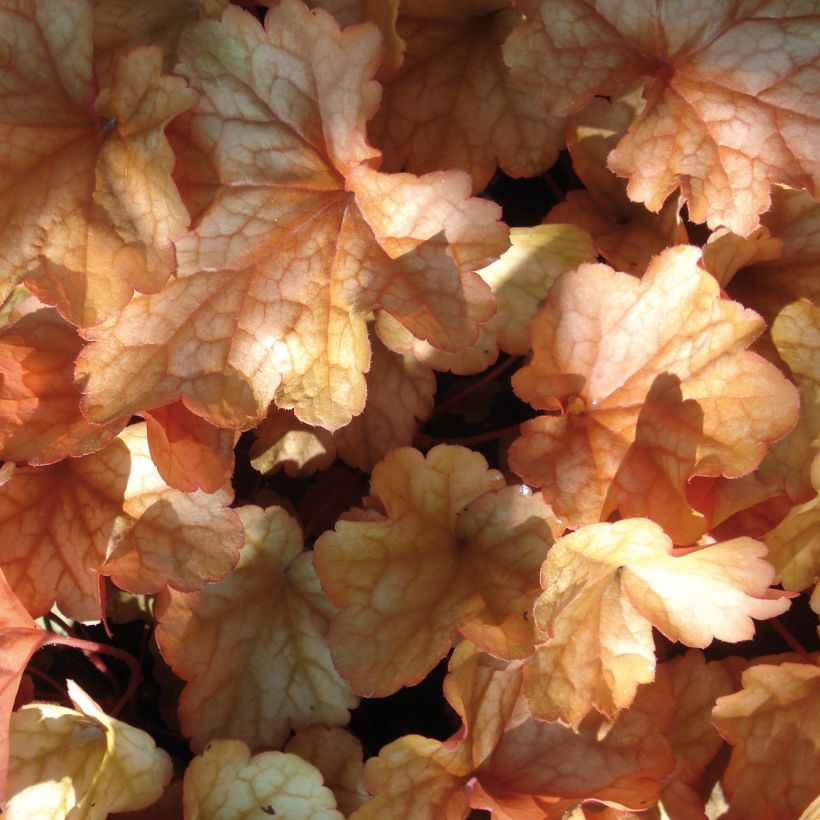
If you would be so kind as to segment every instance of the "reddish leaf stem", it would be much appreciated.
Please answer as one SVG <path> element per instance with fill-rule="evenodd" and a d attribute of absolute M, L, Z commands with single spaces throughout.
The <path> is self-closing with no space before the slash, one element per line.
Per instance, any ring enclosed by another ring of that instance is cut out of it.
<path fill-rule="evenodd" d="M 793 651 L 802 656 L 807 663 L 813 663 L 807 651 L 797 640 L 791 633 L 782 623 L 779 618 L 775 617 L 770 619 L 770 623 L 779 636 L 791 647 Z"/>
<path fill-rule="evenodd" d="M 127 665 L 129 669 L 129 683 L 125 690 L 108 714 L 115 718 L 133 695 L 141 679 L 141 672 L 137 661 L 129 654 L 117 648 L 94 641 L 85 640 L 69 636 L 53 635 L 43 643 L 68 646 L 80 650 L 90 661 L 98 653 L 107 654 L 118 659 Z"/>
<path fill-rule="evenodd" d="M 521 425 L 517 424 L 511 426 L 468 437 L 452 437 L 438 438 L 422 433 L 418 433 L 415 438 L 415 443 L 425 449 L 440 443 L 455 445 L 470 446 L 485 443 L 499 439 L 509 434 L 517 434 Z"/>
<path fill-rule="evenodd" d="M 449 398 L 437 405 L 432 414 L 433 417 L 438 415 L 454 404 L 462 400 L 512 367 L 514 364 L 519 363 L 522 357 L 518 356 L 512 356 L 499 363 L 478 379 L 469 384 Z"/>

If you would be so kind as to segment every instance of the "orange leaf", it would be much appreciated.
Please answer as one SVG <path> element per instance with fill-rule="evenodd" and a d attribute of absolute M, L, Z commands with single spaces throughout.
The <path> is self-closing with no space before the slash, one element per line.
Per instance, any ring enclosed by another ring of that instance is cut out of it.
<path fill-rule="evenodd" d="M 385 152 L 385 170 L 423 173 L 440 169 L 461 168 L 472 175 L 474 192 L 483 191 L 498 165 L 512 177 L 534 176 L 553 165 L 562 146 L 562 119 L 547 114 L 526 87 L 511 79 L 502 59 L 501 44 L 521 17 L 506 0 L 476 0 L 454 4 L 415 4 L 404 1 L 400 4 L 396 30 L 405 47 L 403 64 L 385 78 L 383 101 L 368 130 L 375 144 Z"/>
<path fill-rule="evenodd" d="M 180 46 L 180 70 L 202 96 L 186 124 L 188 142 L 210 158 L 222 184 L 190 237 L 177 243 L 180 274 L 157 295 L 135 297 L 114 324 L 88 331 L 94 342 L 79 356 L 77 373 L 85 382 L 84 410 L 94 420 L 181 400 L 194 412 L 219 427 L 251 428 L 262 420 L 272 399 L 309 423 L 337 430 L 362 410 L 365 398 L 364 374 L 370 358 L 365 322 L 368 311 L 381 306 L 434 345 L 456 350 L 471 343 L 492 311 L 492 296 L 474 272 L 504 251 L 507 234 L 496 205 L 471 199 L 469 180 L 463 173 L 441 172 L 418 178 L 407 174 L 385 175 L 372 170 L 379 153 L 366 144 L 364 130 L 378 100 L 378 86 L 371 80 L 378 60 L 379 35 L 371 24 L 341 30 L 325 12 L 310 13 L 298 0 L 284 0 L 269 12 L 265 27 L 235 6 L 227 9 L 221 22 L 205 21 L 189 29 Z"/>
<path fill-rule="evenodd" d="M 508 38 L 503 52 L 514 77 L 537 87 L 548 108 L 557 114 L 582 108 L 594 96 L 612 96 L 649 77 L 643 94 L 647 104 L 609 158 L 609 167 L 629 179 L 628 196 L 656 213 L 679 184 L 693 222 L 707 222 L 712 229 L 724 225 L 744 237 L 759 227 L 758 216 L 769 208 L 771 183 L 778 182 L 815 192 L 820 172 L 815 146 L 820 136 L 820 118 L 814 100 L 815 77 L 820 61 L 816 44 L 820 15 L 778 0 L 757 7 L 732 3 L 700 3 L 678 16 L 662 5 L 602 4 L 587 0 L 521 0 L 517 3 L 528 19 Z"/>
<path fill-rule="evenodd" d="M 0 110 L 0 141 L 6 146 L 3 193 L 0 197 L 0 256 L 4 261 L 4 282 L 0 288 L 2 298 L 23 277 L 45 302 L 56 304 L 62 313 L 79 324 L 96 323 L 125 305 L 134 287 L 151 288 L 163 283 L 175 266 L 172 240 L 183 234 L 189 218 L 169 174 L 174 159 L 162 133 L 167 122 L 195 101 L 182 79 L 162 75 L 159 49 L 143 48 L 122 59 L 98 95 L 91 60 L 92 8 L 87 0 L 25 3 L 4 0 L 0 8 L 0 57 L 5 78 Z"/>
<path fill-rule="evenodd" d="M 245 741 L 255 748 L 262 746 L 282 747 L 292 728 L 303 728 L 316 722 L 332 725 L 345 725 L 357 700 L 334 670 L 326 640 L 327 627 L 334 610 L 322 593 L 312 565 L 312 553 L 302 551 L 302 538 L 297 524 L 281 507 L 263 509 L 249 506 L 237 510 L 247 533 L 237 568 L 224 579 L 196 593 L 165 592 L 158 609 L 157 640 L 164 657 L 178 675 L 188 682 L 181 697 L 179 713 L 183 732 L 191 737 L 191 747 L 200 752 L 214 738 L 230 736 Z"/>
<path fill-rule="evenodd" d="M 764 328 L 758 315 L 720 297 L 715 280 L 698 267 L 699 249 L 680 245 L 655 258 L 641 281 L 602 265 L 586 265 L 561 277 L 552 287 L 544 311 L 532 322 L 531 335 L 534 352 L 532 363 L 513 376 L 514 391 L 538 409 L 561 410 L 561 416 L 543 416 L 522 425 L 522 436 L 509 449 L 510 466 L 526 483 L 540 487 L 560 518 L 573 527 L 604 520 L 616 509 L 625 517 L 648 516 L 661 523 L 677 543 L 692 543 L 707 529 L 706 522 L 689 507 L 685 483 L 694 475 L 739 477 L 757 467 L 768 445 L 790 431 L 798 415 L 798 393 L 777 369 L 756 354 L 744 350 Z"/>
<path fill-rule="evenodd" d="M 745 538 L 673 554 L 672 543 L 656 523 L 645 519 L 626 519 L 615 523 L 590 525 L 557 540 L 546 557 L 540 578 L 544 591 L 534 608 L 535 623 L 542 642 L 526 664 L 527 693 L 533 714 L 541 720 L 559 720 L 576 726 L 592 707 L 609 716 L 631 705 L 638 685 L 653 680 L 656 667 L 651 629 L 653 625 L 671 640 L 695 647 L 707 647 L 714 638 L 735 642 L 749 639 L 755 634 L 752 618 L 763 619 L 779 615 L 790 606 L 783 593 L 768 588 L 774 577 L 774 569 L 760 558 L 767 553 L 764 544 Z"/>
<path fill-rule="evenodd" d="M 448 649 L 457 630 L 482 644 L 489 652 L 522 658 L 531 651 L 532 628 L 528 616 L 533 599 L 535 575 L 552 538 L 546 518 L 551 511 L 537 499 L 520 495 L 517 487 L 504 487 L 500 473 L 488 469 L 483 457 L 462 447 L 439 445 L 424 456 L 411 448 L 394 449 L 373 471 L 371 491 L 383 504 L 385 516 L 374 511 L 357 520 L 339 520 L 334 532 L 325 533 L 315 544 L 317 571 L 327 596 L 342 610 L 331 624 L 330 639 L 335 665 L 358 694 L 382 696 L 423 678 Z"/>
<path fill-rule="evenodd" d="M 75 328 L 52 310 L 41 309 L 24 316 L 14 323 L 0 330 L 0 370 L 2 377 L 0 388 L 0 447 L 4 459 L 38 465 L 50 464 L 69 456 L 81 456 L 98 450 L 107 444 L 127 422 L 127 418 L 118 418 L 105 425 L 90 425 L 81 414 L 79 408 L 81 393 L 73 381 L 74 360 L 83 346 Z"/>
<path fill-rule="evenodd" d="M 83 458 L 66 460 L 49 467 L 18 469 L 0 489 L 0 535 L 5 544 L 2 560 L 5 573 L 28 610 L 38 615 L 48 611 L 55 599 L 64 613 L 81 620 L 100 618 L 97 573 L 111 576 L 116 585 L 137 593 L 156 593 L 166 584 L 191 590 L 225 575 L 235 563 L 242 540 L 241 526 L 234 512 L 226 508 L 233 496 L 225 488 L 212 495 L 199 492 L 187 495 L 169 487 L 159 476 L 149 454 L 144 423 L 129 426 L 106 448 Z"/>
<path fill-rule="evenodd" d="M 783 663 L 779 665 L 759 664 L 743 672 L 743 689 L 734 694 L 719 698 L 713 712 L 713 719 L 719 731 L 734 747 L 723 781 L 731 809 L 728 816 L 752 820 L 789 820 L 800 815 L 816 796 L 820 763 L 817 740 L 820 735 L 820 668 L 807 664 Z"/>
<path fill-rule="evenodd" d="M 146 422 L 147 438 L 152 460 L 162 478 L 168 485 L 184 492 L 193 492 L 199 489 L 211 493 L 224 486 L 230 479 L 233 472 L 235 433 L 231 430 L 221 430 L 192 414 L 180 402 L 143 412 Z"/>

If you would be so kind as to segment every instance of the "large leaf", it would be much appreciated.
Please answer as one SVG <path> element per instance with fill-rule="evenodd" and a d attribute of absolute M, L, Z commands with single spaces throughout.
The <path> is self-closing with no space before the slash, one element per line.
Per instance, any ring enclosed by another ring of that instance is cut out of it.
<path fill-rule="evenodd" d="M 768 209 L 770 186 L 776 181 L 816 193 L 820 171 L 815 145 L 820 137 L 820 110 L 815 89 L 820 53 L 817 44 L 820 27 L 820 10 L 815 2 L 796 6 L 788 0 L 765 0 L 759 3 L 699 2 L 682 13 L 675 2 L 639 2 L 626 4 L 603 0 L 518 0 L 527 20 L 508 39 L 503 53 L 514 77 L 537 87 L 545 103 L 555 114 L 580 109 L 595 96 L 613 96 L 648 77 L 644 93 L 646 105 L 609 158 L 610 168 L 629 179 L 629 197 L 657 212 L 668 195 L 680 186 L 692 219 L 715 228 L 723 224 L 744 237 L 757 228 L 759 215 Z"/>
<path fill-rule="evenodd" d="M 156 593 L 167 583 L 187 591 L 224 576 L 235 564 L 242 541 L 242 529 L 236 514 L 228 508 L 233 493 L 225 488 L 211 495 L 200 492 L 185 494 L 168 486 L 160 477 L 149 455 L 144 423 L 128 427 L 106 448 L 83 458 L 65 460 L 52 466 L 19 468 L 0 488 L 0 562 L 16 593 L 30 611 L 38 616 L 48 611 L 55 599 L 64 613 L 81 620 L 101 617 L 97 574 L 109 575 L 117 585 L 136 593 Z"/>
<path fill-rule="evenodd" d="M 339 520 L 334 532 L 324 533 L 315 545 L 317 571 L 326 594 L 341 611 L 334 619 L 329 637 L 336 666 L 358 694 L 382 696 L 422 679 L 447 651 L 457 630 L 489 651 L 504 657 L 525 657 L 531 649 L 532 627 L 529 618 L 537 572 L 552 539 L 547 519 L 551 513 L 540 500 L 520 494 L 517 487 L 504 487 L 500 473 L 488 469 L 483 457 L 462 447 L 439 445 L 425 456 L 410 448 L 394 449 L 373 471 L 371 491 L 383 505 L 386 514 L 361 512 L 359 520 Z"/>
<path fill-rule="evenodd" d="M 172 775 L 173 769 L 169 755 L 158 747 L 147 733 L 108 716 L 74 682 L 69 682 L 69 693 L 77 710 L 49 704 L 34 704 L 23 707 L 11 717 L 11 757 L 9 769 L 9 797 L 4 806 L 8 820 L 27 820 L 33 817 L 70 817 L 85 820 L 105 820 L 109 813 L 136 810 L 149 806 L 159 798 Z"/>
<path fill-rule="evenodd" d="M 187 139 L 209 158 L 219 176 L 219 190 L 188 239 L 178 242 L 179 276 L 159 294 L 135 297 L 115 323 L 89 330 L 93 343 L 80 356 L 77 372 L 86 385 L 85 410 L 96 421 L 182 399 L 190 409 L 218 426 L 248 428 L 262 420 L 272 399 L 307 422 L 336 430 L 362 410 L 365 398 L 364 374 L 370 358 L 365 321 L 368 311 L 381 306 L 397 317 L 415 334 L 445 349 L 461 349 L 476 339 L 479 323 L 492 315 L 492 295 L 473 271 L 496 258 L 506 247 L 507 233 L 493 204 L 470 199 L 470 182 L 464 173 L 440 172 L 421 177 L 381 174 L 374 169 L 379 153 L 365 142 L 365 124 L 378 102 L 378 87 L 371 79 L 378 61 L 379 32 L 370 24 L 341 30 L 322 10 L 311 13 L 297 0 L 285 0 L 268 13 L 264 28 L 246 12 L 230 7 L 221 20 L 195 24 L 180 43 L 181 72 L 202 95 L 187 124 Z"/>
<path fill-rule="evenodd" d="M 690 508 L 686 495 L 686 483 L 693 475 L 739 477 L 757 467 L 769 443 L 785 435 L 797 421 L 798 393 L 776 368 L 756 354 L 745 350 L 764 328 L 759 315 L 721 297 L 716 281 L 698 266 L 699 250 L 679 245 L 654 258 L 642 281 L 602 265 L 586 265 L 561 277 L 551 289 L 544 309 L 531 326 L 533 361 L 513 377 L 514 391 L 537 408 L 553 412 L 522 425 L 522 436 L 510 448 L 510 466 L 528 483 L 540 487 L 560 518 L 573 527 L 604 520 L 616 509 L 625 517 L 647 516 L 661 523 L 677 544 L 692 543 L 708 528 L 706 522 Z"/>
<path fill-rule="evenodd" d="M 157 638 L 162 654 L 177 674 L 188 682 L 181 697 L 179 713 L 183 732 L 191 737 L 192 748 L 200 752 L 213 738 L 230 737 L 243 740 L 255 748 L 262 746 L 282 747 L 292 728 L 303 728 L 317 722 L 329 725 L 345 725 L 357 700 L 333 667 L 325 635 L 334 610 L 320 590 L 309 553 L 302 552 L 302 539 L 297 523 L 281 508 L 240 507 L 238 511 L 247 535 L 237 568 L 219 583 L 207 585 L 201 592 L 184 594 L 170 590 L 159 600 Z"/>
<path fill-rule="evenodd" d="M 671 542 L 656 523 L 645 519 L 627 519 L 614 523 L 589 525 L 556 541 L 543 564 L 541 580 L 544 591 L 533 610 L 541 642 L 526 663 L 527 693 L 533 715 L 543 720 L 559 720 L 577 725 L 592 707 L 610 716 L 632 704 L 638 685 L 653 680 L 655 668 L 653 625 L 670 639 L 694 647 L 706 647 L 715 639 L 737 642 L 750 639 L 754 633 L 753 620 L 778 616 L 790 606 L 783 593 L 769 589 L 775 570 L 761 558 L 767 552 L 764 544 L 745 537 L 699 549 L 673 551 Z"/>
<path fill-rule="evenodd" d="M 173 240 L 183 235 L 189 218 L 169 174 L 174 160 L 162 131 L 169 120 L 192 105 L 194 96 L 182 79 L 161 75 L 161 52 L 149 47 L 131 53 L 115 66 L 98 95 L 92 68 L 92 7 L 86 0 L 4 0 L 0 5 L 0 53 L 3 70 L 0 82 L 0 141 L 4 146 L 0 190 L 0 256 L 3 272 L 0 294 L 2 299 L 23 276 L 45 301 L 57 305 L 62 313 L 78 323 L 97 322 L 124 306 L 134 288 L 157 289 L 174 269 Z"/>

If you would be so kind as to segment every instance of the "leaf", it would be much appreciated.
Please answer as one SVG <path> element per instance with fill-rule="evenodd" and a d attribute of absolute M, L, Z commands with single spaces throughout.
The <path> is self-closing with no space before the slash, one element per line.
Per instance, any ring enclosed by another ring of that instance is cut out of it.
<path fill-rule="evenodd" d="M 212 820 L 221 816 L 244 817 L 272 815 L 286 817 L 291 820 L 343 820 L 343 815 L 335 809 L 333 793 L 323 785 L 320 773 L 311 765 L 295 755 L 272 751 L 251 756 L 247 746 L 239 740 L 216 740 L 188 765 L 184 779 L 184 820 Z"/>
<path fill-rule="evenodd" d="M 610 717 L 633 702 L 638 685 L 654 680 L 655 660 L 651 627 L 656 626 L 668 639 L 693 647 L 706 647 L 715 639 L 734 642 L 750 639 L 754 633 L 753 618 L 764 619 L 781 614 L 790 606 L 783 593 L 769 588 L 775 570 L 762 559 L 766 546 L 747 537 L 692 550 L 673 551 L 671 541 L 655 522 L 645 519 L 628 519 L 617 522 L 591 525 L 558 539 L 548 554 L 541 571 L 542 593 L 533 610 L 540 643 L 526 665 L 526 687 L 531 711 L 537 719 L 578 724 L 592 707 Z"/>
<path fill-rule="evenodd" d="M 723 780 L 731 808 L 727 817 L 754 820 L 784 820 L 800 815 L 817 794 L 817 774 L 820 764 L 816 740 L 820 734 L 820 667 L 808 664 L 783 663 L 779 665 L 761 664 L 743 671 L 743 687 L 741 691 L 719 698 L 713 712 L 713 720 L 722 736 L 734 746 Z"/>
<path fill-rule="evenodd" d="M 189 493 L 200 489 L 209 493 L 215 492 L 229 481 L 233 472 L 235 433 L 231 430 L 221 430 L 189 412 L 181 402 L 144 412 L 150 456 L 162 478 L 170 487 Z"/>
<path fill-rule="evenodd" d="M 511 177 L 533 176 L 553 165 L 563 144 L 561 130 L 563 119 L 548 115 L 527 87 L 511 79 L 502 59 L 501 45 L 520 17 L 507 0 L 460 2 L 456 8 L 451 4 L 413 4 L 403 0 L 395 30 L 404 45 L 403 63 L 385 78 L 382 103 L 369 128 L 369 135 L 385 155 L 385 170 L 419 173 L 459 167 L 471 174 L 475 193 L 484 189 L 498 166 Z"/>
<path fill-rule="evenodd" d="M 503 54 L 513 77 L 536 87 L 549 110 L 557 115 L 582 108 L 595 96 L 613 96 L 648 77 L 644 92 L 645 106 L 609 158 L 610 169 L 629 179 L 628 196 L 657 213 L 668 195 L 680 186 L 692 220 L 715 229 L 722 225 L 744 237 L 759 227 L 758 216 L 769 208 L 771 184 L 778 182 L 815 192 L 820 168 L 811 146 L 820 136 L 818 109 L 807 101 L 813 99 L 814 79 L 820 61 L 816 44 L 820 21 L 815 7 L 798 9 L 784 0 L 771 0 L 762 4 L 702 4 L 681 17 L 660 4 L 603 4 L 586 0 L 522 0 L 518 4 L 527 19 L 506 41 Z"/>
<path fill-rule="evenodd" d="M 526 422 L 509 452 L 510 467 L 528 484 L 540 487 L 559 518 L 572 528 L 606 519 L 615 509 L 624 517 L 648 516 L 659 522 L 677 543 L 692 543 L 706 530 L 706 522 L 692 510 L 686 498 L 686 482 L 695 475 L 738 477 L 757 467 L 769 444 L 789 432 L 798 415 L 798 394 L 779 371 L 758 355 L 744 350 L 764 328 L 758 315 L 720 297 L 716 281 L 697 266 L 699 250 L 680 245 L 655 258 L 641 281 L 602 265 L 583 265 L 558 279 L 550 291 L 545 308 L 531 326 L 533 361 L 513 376 L 513 390 L 537 409 L 561 412 Z"/>
<path fill-rule="evenodd" d="M 90 425 L 80 413 L 79 404 L 82 394 L 73 381 L 74 360 L 82 347 L 82 342 L 74 328 L 53 310 L 40 309 L 21 317 L 18 321 L 0 330 L 0 444 L 4 459 L 40 465 L 54 463 L 68 456 L 83 456 L 100 449 L 110 442 L 128 420 L 120 416 L 105 425 Z"/>
<path fill-rule="evenodd" d="M 285 747 L 285 752 L 297 755 L 317 768 L 322 775 L 324 784 L 333 791 L 339 810 L 347 817 L 369 798 L 363 782 L 363 753 L 360 741 L 349 732 L 339 727 L 312 726 L 295 733 Z"/>
<path fill-rule="evenodd" d="M 22 676 L 30 658 L 49 637 L 46 632 L 38 628 L 33 620 L 9 586 L 2 571 L 0 571 L 0 805 L 5 801 L 6 789 L 6 778 L 9 761 L 9 723 Z"/>
<path fill-rule="evenodd" d="M 235 563 L 242 540 L 241 526 L 234 512 L 226 508 L 233 496 L 225 488 L 211 495 L 199 492 L 187 495 L 165 485 L 150 459 L 144 423 L 129 426 L 106 448 L 83 458 L 67 460 L 49 467 L 19 469 L 0 489 L 0 536 L 5 544 L 1 563 L 12 587 L 28 609 L 37 616 L 48 611 L 55 599 L 64 613 L 79 620 L 100 618 L 100 607 L 97 574 L 110 576 L 116 585 L 135 593 L 156 593 L 166 584 L 189 590 L 224 576 Z"/>
<path fill-rule="evenodd" d="M 229 736 L 247 742 L 253 749 L 262 746 L 282 747 L 292 729 L 303 728 L 317 722 L 332 726 L 345 725 L 357 700 L 334 670 L 326 640 L 327 627 L 334 611 L 319 588 L 310 553 L 302 552 L 302 538 L 297 524 L 281 507 L 263 509 L 246 505 L 238 510 L 247 535 L 237 568 L 223 580 L 196 593 L 166 592 L 158 605 L 157 641 L 164 658 L 179 677 L 188 682 L 180 699 L 179 716 L 183 732 L 191 738 L 192 748 L 199 753 L 214 738 Z"/>
<path fill-rule="evenodd" d="M 652 258 L 667 247 L 688 242 L 687 233 L 679 214 L 680 202 L 678 197 L 670 197 L 657 214 L 628 199 L 625 181 L 614 175 L 606 165 L 607 156 L 625 134 L 629 123 L 643 107 L 639 88 L 617 96 L 612 101 L 595 98 L 581 111 L 568 118 L 565 133 L 574 171 L 584 183 L 584 189 L 569 191 L 565 200 L 552 208 L 543 222 L 549 224 L 574 223 L 590 233 L 601 256 L 616 269 L 639 275 L 644 271 Z"/>
<path fill-rule="evenodd" d="M 235 6 L 226 10 L 222 22 L 205 21 L 189 29 L 180 46 L 181 71 L 201 97 L 188 122 L 188 137 L 218 170 L 221 188 L 189 237 L 177 243 L 179 274 L 159 295 L 136 296 L 114 323 L 87 331 L 92 343 L 80 356 L 76 370 L 85 387 L 84 411 L 94 421 L 183 399 L 188 409 L 219 427 L 250 428 L 260 423 L 274 397 L 279 408 L 292 408 L 301 420 L 335 431 L 365 406 L 364 378 L 370 356 L 365 323 L 366 314 L 377 307 L 388 310 L 419 336 L 446 349 L 460 349 L 475 340 L 479 324 L 493 312 L 490 293 L 473 271 L 497 257 L 505 249 L 507 234 L 496 205 L 471 199 L 467 175 L 444 171 L 418 178 L 408 174 L 384 175 L 373 169 L 379 153 L 367 145 L 363 130 L 378 101 L 378 89 L 371 79 L 378 60 L 378 32 L 370 24 L 341 30 L 323 11 L 312 14 L 297 0 L 286 0 L 269 11 L 265 28 Z"/>
<path fill-rule="evenodd" d="M 75 817 L 87 820 L 104 820 L 112 812 L 139 810 L 158 800 L 172 775 L 172 763 L 168 754 L 157 747 L 148 734 L 106 715 L 72 680 L 67 686 L 76 710 L 49 704 L 34 704 L 23 707 L 11 716 L 11 758 L 9 770 L 9 798 L 5 805 L 5 816 L 10 820 L 25 820 L 32 817 Z"/>
<path fill-rule="evenodd" d="M 91 60 L 92 10 L 86 0 L 49 2 L 38 0 L 21 6 L 11 0 L 4 0 L 0 9 L 0 62 L 4 63 L 0 118 L 0 140 L 7 148 L 0 204 L 0 255 L 5 273 L 0 295 L 3 299 L 22 277 L 45 302 L 56 304 L 66 317 L 81 324 L 99 321 L 123 307 L 134 287 L 154 288 L 166 280 L 174 265 L 172 240 L 184 233 L 188 218 L 169 173 L 174 159 L 162 131 L 169 120 L 192 104 L 194 96 L 181 79 L 161 75 L 160 50 L 147 47 L 127 55 L 97 95 Z"/>
<path fill-rule="evenodd" d="M 334 434 L 320 427 L 315 427 L 300 421 L 291 411 L 272 407 L 264 421 L 254 431 L 254 441 L 250 453 L 252 466 L 261 473 L 266 474 L 283 470 L 286 476 L 302 478 L 328 468 L 335 461 L 337 453 Z"/>
<path fill-rule="evenodd" d="M 532 628 L 527 619 L 534 596 L 535 575 L 552 539 L 546 518 L 550 510 L 535 498 L 520 495 L 516 487 L 505 487 L 498 471 L 488 469 L 483 457 L 462 447 L 439 445 L 425 456 L 409 447 L 393 450 L 372 472 L 371 493 L 379 499 L 386 513 L 363 514 L 359 520 L 339 520 L 334 531 L 323 534 L 315 543 L 316 567 L 323 589 L 339 611 L 331 625 L 330 640 L 335 666 L 359 695 L 382 696 L 421 680 L 448 650 L 457 629 L 492 652 L 523 658 L 531 649 Z"/>

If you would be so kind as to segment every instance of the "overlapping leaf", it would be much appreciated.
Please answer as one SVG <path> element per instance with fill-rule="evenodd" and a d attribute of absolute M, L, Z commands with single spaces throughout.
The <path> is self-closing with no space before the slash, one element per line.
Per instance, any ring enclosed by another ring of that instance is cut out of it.
<path fill-rule="evenodd" d="M 153 47 L 135 51 L 119 62 L 98 93 L 92 70 L 92 6 L 87 0 L 48 2 L 40 0 L 5 0 L 0 7 L 0 63 L 4 64 L 0 89 L 0 139 L 5 147 L 0 195 L 0 258 L 3 268 L 2 299 L 23 276 L 45 301 L 58 305 L 63 314 L 80 323 L 96 322 L 124 306 L 134 288 L 155 289 L 165 281 L 175 265 L 172 241 L 183 234 L 189 218 L 169 174 L 174 159 L 162 131 L 169 120 L 192 105 L 194 96 L 183 80 L 161 75 L 161 52 Z"/>
<path fill-rule="evenodd" d="M 364 317 L 378 306 L 400 319 L 413 333 L 444 349 L 461 349 L 476 339 L 479 323 L 492 315 L 492 297 L 474 271 L 496 258 L 507 245 L 497 206 L 471 199 L 468 177 L 453 171 L 420 176 L 379 174 L 374 168 L 379 153 L 367 145 L 363 131 L 378 102 L 378 86 L 371 80 L 378 60 L 379 34 L 371 24 L 341 30 L 325 12 L 310 13 L 298 0 L 286 0 L 270 11 L 264 28 L 245 12 L 229 7 L 221 22 L 203 22 L 190 29 L 180 45 L 181 71 L 201 96 L 188 124 L 188 137 L 217 169 L 221 187 L 189 238 L 178 243 L 179 276 L 157 296 L 136 296 L 114 324 L 88 331 L 94 343 L 82 353 L 77 368 L 86 385 L 85 410 L 95 420 L 167 403 L 181 397 L 189 408 L 218 426 L 250 428 L 262 420 L 272 399 L 307 422 L 336 430 L 364 408 L 364 376 L 370 357 Z"/>
<path fill-rule="evenodd" d="M 85 820 L 105 820 L 110 813 L 142 809 L 156 801 L 171 778 L 173 769 L 169 754 L 158 748 L 148 734 L 108 716 L 74 682 L 69 682 L 69 693 L 77 710 L 49 704 L 34 704 L 22 707 L 11 718 L 11 757 L 9 769 L 9 798 L 4 805 L 5 815 L 10 820 L 27 820 L 32 817 L 81 817 Z"/>
<path fill-rule="evenodd" d="M 326 594 L 341 611 L 333 620 L 330 637 L 334 663 L 358 694 L 383 695 L 422 679 L 446 652 L 457 630 L 490 652 L 505 657 L 525 657 L 531 649 L 532 629 L 529 613 L 534 596 L 534 578 L 552 539 L 547 519 L 552 513 L 540 500 L 520 494 L 517 487 L 503 487 L 503 478 L 478 454 L 457 446 L 439 445 L 424 456 L 411 448 L 394 449 L 373 471 L 371 492 L 382 504 L 386 514 L 363 513 L 361 520 L 339 520 L 334 532 L 323 534 L 315 545 L 317 571 Z"/>
<path fill-rule="evenodd" d="M 592 707 L 609 716 L 632 704 L 638 685 L 653 680 L 655 671 L 653 625 L 669 638 L 692 647 L 707 647 L 715 638 L 732 642 L 750 639 L 754 633 L 753 618 L 764 619 L 779 615 L 790 606 L 783 593 L 769 589 L 775 570 L 761 558 L 766 554 L 765 544 L 745 538 L 690 550 L 673 551 L 672 543 L 657 524 L 646 519 L 626 519 L 615 523 L 590 525 L 559 539 L 552 547 L 540 573 L 543 593 L 534 606 L 535 623 L 542 642 L 526 663 L 526 689 L 532 713 L 541 720 L 560 720 L 576 726 Z"/>
<path fill-rule="evenodd" d="M 521 18 L 507 0 L 473 0 L 469 2 L 437 4 L 401 0 L 394 31 L 403 44 L 403 59 L 399 67 L 385 76 L 383 101 L 369 129 L 375 144 L 384 151 L 386 170 L 420 173 L 457 167 L 472 174 L 474 191 L 481 191 L 492 177 L 497 164 L 512 177 L 534 176 L 553 164 L 562 145 L 562 118 L 548 115 L 530 89 L 511 78 L 502 58 L 501 44 Z"/>
<path fill-rule="evenodd" d="M 559 517 L 572 527 L 604 520 L 616 509 L 625 517 L 648 516 L 661 523 L 677 544 L 694 542 L 708 526 L 690 507 L 686 497 L 686 482 L 695 475 L 738 477 L 756 468 L 770 443 L 788 433 L 798 416 L 797 392 L 778 370 L 757 354 L 744 350 L 764 328 L 757 314 L 720 297 L 716 282 L 698 266 L 699 250 L 679 245 L 655 258 L 641 281 L 602 265 L 584 265 L 560 278 L 551 289 L 544 311 L 532 323 L 533 360 L 513 377 L 514 391 L 537 408 L 560 413 L 542 416 L 522 425 L 522 436 L 510 448 L 510 465 L 528 484 L 540 486 Z"/>
<path fill-rule="evenodd" d="M 343 815 L 335 809 L 335 800 L 332 792 L 322 784 L 321 774 L 310 764 L 295 755 L 272 751 L 251 756 L 249 749 L 243 742 L 236 740 L 217 740 L 189 765 L 184 778 L 184 820 L 213 820 L 218 817 L 282 816 L 296 820 L 343 820 Z"/>
<path fill-rule="evenodd" d="M 730 816 L 752 820 L 783 820 L 799 816 L 817 795 L 817 773 L 820 767 L 817 739 L 820 735 L 820 668 L 810 664 L 783 663 L 779 665 L 763 664 L 752 667 L 743 672 L 743 690 L 719 699 L 713 713 L 713 720 L 721 733 L 734 747 L 723 781 L 731 806 Z"/>
<path fill-rule="evenodd" d="M 680 186 L 692 219 L 716 228 L 722 225 L 745 237 L 758 226 L 758 216 L 769 208 L 769 188 L 774 181 L 817 192 L 820 168 L 814 146 L 820 138 L 820 105 L 814 88 L 820 59 L 820 9 L 813 3 L 798 7 L 784 0 L 750 4 L 698 2 L 682 16 L 674 3 L 616 3 L 593 0 L 519 0 L 518 5 L 528 19 L 507 40 L 503 53 L 514 77 L 537 87 L 549 109 L 557 113 L 580 109 L 595 96 L 611 96 L 632 87 L 639 79 L 648 78 L 644 93 L 646 104 L 608 160 L 615 173 L 630 178 L 628 196 L 657 213 L 668 195 Z"/>
<path fill-rule="evenodd" d="M 185 494 L 168 486 L 160 477 L 149 455 L 145 424 L 128 426 L 108 447 L 84 458 L 69 459 L 48 467 L 20 467 L 0 488 L 0 562 L 14 590 L 31 613 L 38 615 L 48 611 L 55 599 L 64 613 L 79 619 L 99 619 L 98 574 L 107 575 L 119 586 L 133 592 L 156 593 L 166 584 L 189 590 L 224 576 L 237 561 L 237 552 L 242 543 L 242 528 L 234 512 L 226 508 L 233 496 L 229 488 L 210 495 L 200 492 Z"/>
<path fill-rule="evenodd" d="M 189 682 L 182 694 L 179 711 L 181 726 L 195 750 L 200 751 L 214 738 L 229 737 L 244 740 L 254 748 L 265 746 L 282 747 L 292 728 L 303 728 L 312 724 L 345 725 L 357 700 L 333 667 L 325 635 L 334 610 L 319 588 L 310 553 L 302 553 L 302 539 L 297 523 L 281 508 L 242 507 L 238 510 L 247 536 L 237 567 L 227 578 L 196 593 L 166 592 L 158 608 L 157 640 L 164 657 L 179 676 Z"/>

